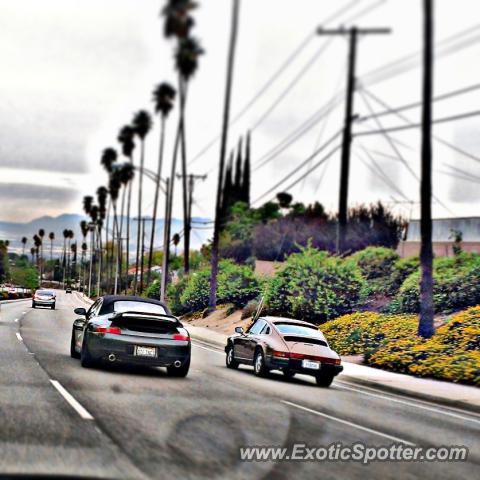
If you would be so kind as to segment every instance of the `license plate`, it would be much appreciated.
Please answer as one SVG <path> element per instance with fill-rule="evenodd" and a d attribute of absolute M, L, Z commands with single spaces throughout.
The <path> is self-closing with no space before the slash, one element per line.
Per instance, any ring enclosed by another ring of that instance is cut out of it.
<path fill-rule="evenodd" d="M 150 357 L 156 357 L 157 355 L 157 349 L 154 347 L 136 346 L 134 352 L 135 356 Z"/>
<path fill-rule="evenodd" d="M 315 361 L 305 360 L 303 360 L 302 363 L 302 367 L 305 368 L 317 370 L 321 369 L 320 368 L 320 363 Z"/>

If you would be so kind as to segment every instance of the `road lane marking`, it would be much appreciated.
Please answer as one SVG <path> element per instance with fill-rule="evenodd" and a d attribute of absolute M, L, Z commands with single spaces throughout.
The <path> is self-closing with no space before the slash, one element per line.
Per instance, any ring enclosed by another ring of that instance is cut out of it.
<path fill-rule="evenodd" d="M 199 348 L 215 353 L 220 354 L 223 356 L 224 354 L 224 352 L 222 352 L 219 350 L 217 350 L 210 348 L 202 346 L 196 343 L 193 343 L 192 341 L 192 346 Z"/>
<path fill-rule="evenodd" d="M 92 420 L 95 418 L 66 390 L 57 380 L 49 380 L 56 389 L 70 405 L 80 416 L 83 419 L 88 420 Z"/>
<path fill-rule="evenodd" d="M 301 405 L 284 400 L 281 400 L 280 402 L 295 408 L 317 415 L 357 429 L 392 440 L 396 442 L 400 442 L 410 446 L 415 446 L 415 444 L 411 442 L 405 440 L 367 427 L 345 420 L 305 407 Z"/>
<path fill-rule="evenodd" d="M 21 333 L 16 332 L 17 339 L 21 342 L 23 341 L 23 339 L 21 335 L 19 334 Z"/>
<path fill-rule="evenodd" d="M 15 317 L 14 322 L 18 322 L 18 320 L 20 319 L 16 318 Z"/>
<path fill-rule="evenodd" d="M 359 389 L 345 386 L 345 383 L 336 382 L 336 386 L 342 389 L 357 392 L 367 396 L 384 399 L 392 402 L 406 405 L 433 412 L 437 413 L 442 414 L 466 421 L 475 423 L 480 424 L 480 420 L 451 412 L 440 408 L 431 407 L 418 403 L 387 396 L 379 394 L 373 393 Z"/>

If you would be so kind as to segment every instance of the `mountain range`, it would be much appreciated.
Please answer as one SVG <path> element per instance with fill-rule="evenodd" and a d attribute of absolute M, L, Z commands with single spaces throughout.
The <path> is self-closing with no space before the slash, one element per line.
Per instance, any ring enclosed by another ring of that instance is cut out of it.
<path fill-rule="evenodd" d="M 54 231 L 55 237 L 53 244 L 53 256 L 57 257 L 61 254 L 63 247 L 63 229 L 69 229 L 74 231 L 74 239 L 80 244 L 83 240 L 80 225 L 81 220 L 89 220 L 85 216 L 77 214 L 63 214 L 56 217 L 44 216 L 37 218 L 25 223 L 5 221 L 0 221 L 0 240 L 10 240 L 9 251 L 21 254 L 22 248 L 21 237 L 28 237 L 25 253 L 29 253 L 33 243 L 33 237 L 42 227 L 46 233 L 44 239 L 44 248 L 49 255 L 50 249 L 50 241 L 47 236 Z M 210 219 L 195 217 L 191 223 L 204 225 L 199 229 L 193 228 L 191 238 L 191 249 L 197 249 L 212 236 L 213 230 L 204 227 L 211 224 Z M 156 220 L 154 249 L 160 249 L 163 243 L 164 218 Z M 137 222 L 131 220 L 130 245 L 130 251 L 133 252 L 136 247 L 137 229 Z M 172 234 L 183 232 L 183 220 L 174 218 L 172 222 Z M 151 222 L 147 220 L 145 230 L 145 249 L 149 247 Z M 179 251 L 182 251 L 182 241 L 179 246 Z M 127 221 L 124 218 L 124 229 Z"/>

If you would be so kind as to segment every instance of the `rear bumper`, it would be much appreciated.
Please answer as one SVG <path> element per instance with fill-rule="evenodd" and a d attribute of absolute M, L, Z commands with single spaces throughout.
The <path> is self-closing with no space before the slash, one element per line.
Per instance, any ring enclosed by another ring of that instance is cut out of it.
<path fill-rule="evenodd" d="M 297 359 L 279 358 L 271 356 L 272 357 L 267 358 L 267 365 L 270 369 L 274 369 L 287 370 L 297 373 L 316 376 L 318 374 L 323 374 L 336 376 L 343 371 L 343 365 L 335 365 L 321 362 L 320 369 L 318 370 L 306 368 L 302 367 L 302 360 Z"/>
<path fill-rule="evenodd" d="M 50 306 L 55 305 L 55 299 L 51 300 L 42 300 L 32 299 L 32 304 L 34 304 L 40 306 Z"/>
<path fill-rule="evenodd" d="M 88 338 L 88 350 L 91 356 L 96 360 L 103 360 L 113 362 L 108 358 L 113 354 L 115 357 L 114 362 L 136 365 L 157 366 L 172 366 L 176 361 L 180 361 L 182 365 L 188 362 L 190 358 L 191 347 L 188 341 L 183 342 L 145 337 L 136 337 L 128 335 L 121 335 L 99 334 L 91 333 Z M 145 357 L 135 355 L 135 346 L 156 347 L 156 357 Z"/>

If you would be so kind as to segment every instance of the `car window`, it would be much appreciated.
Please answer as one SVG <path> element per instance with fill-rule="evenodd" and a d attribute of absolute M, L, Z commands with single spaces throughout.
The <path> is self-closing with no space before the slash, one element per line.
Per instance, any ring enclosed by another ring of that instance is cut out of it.
<path fill-rule="evenodd" d="M 113 308 L 114 312 L 128 312 L 147 313 L 151 313 L 163 315 L 166 315 L 167 313 L 164 307 L 160 305 L 151 303 L 134 301 L 127 301 L 123 300 L 114 302 Z"/>
<path fill-rule="evenodd" d="M 279 332 L 283 334 L 288 334 L 301 335 L 315 337 L 323 338 L 323 336 L 317 328 L 313 326 L 307 326 L 298 324 L 286 323 L 276 323 L 275 325 Z"/>
<path fill-rule="evenodd" d="M 87 313 L 88 317 L 92 317 L 97 315 L 99 310 L 102 303 L 102 299 L 100 298 L 98 298 L 90 308 Z"/>
<path fill-rule="evenodd" d="M 266 322 L 263 328 L 260 333 L 261 334 L 267 335 L 270 334 L 270 327 Z"/>
<path fill-rule="evenodd" d="M 256 321 L 249 330 L 248 333 L 251 334 L 259 334 L 262 330 L 266 324 L 266 322 L 262 319 L 260 319 Z"/>

